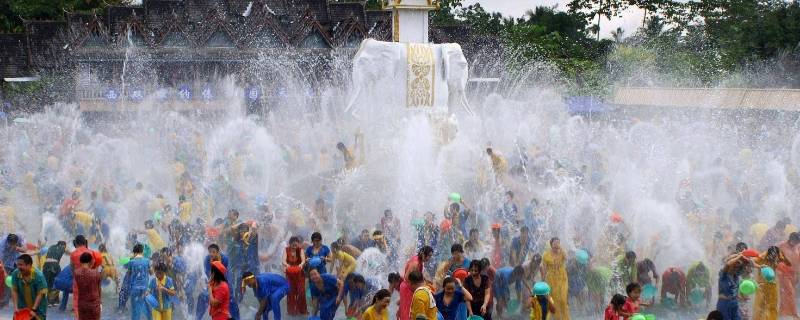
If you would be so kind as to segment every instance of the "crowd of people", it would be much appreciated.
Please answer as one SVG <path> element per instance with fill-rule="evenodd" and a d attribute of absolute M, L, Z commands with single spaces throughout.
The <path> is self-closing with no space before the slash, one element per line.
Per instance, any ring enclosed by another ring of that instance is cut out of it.
<path fill-rule="evenodd" d="M 502 200 L 492 209 L 472 207 L 458 192 L 442 196 L 443 211 L 396 215 L 390 208 L 368 221 L 353 221 L 353 217 L 337 217 L 335 200 L 329 187 L 323 185 L 310 210 L 298 201 L 290 208 L 274 206 L 265 197 L 249 196 L 221 177 L 206 191 L 195 187 L 196 160 L 176 164 L 175 203 L 171 203 L 157 188 L 139 183 L 86 185 L 79 179 L 64 187 L 48 179 L 31 177 L 16 184 L 16 195 L 28 194 L 55 216 L 64 238 L 51 241 L 62 234 L 26 234 L 8 198 L 0 195 L 2 276 L 7 281 L 0 303 L 22 317 L 45 319 L 50 308 L 82 320 L 128 317 L 134 320 L 184 318 L 241 319 L 241 305 L 254 306 L 256 319 L 295 317 L 331 320 L 338 316 L 368 320 L 387 320 L 390 316 L 400 320 L 548 319 L 593 318 L 638 320 L 668 309 L 685 315 L 709 312 L 708 319 L 757 319 L 800 318 L 796 309 L 797 272 L 800 268 L 800 234 L 786 213 L 771 226 L 753 220 L 752 214 L 734 210 L 729 218 L 709 226 L 703 215 L 712 206 L 698 206 L 688 180 L 682 182 L 675 201 L 688 220 L 703 225 L 704 256 L 681 257 L 685 264 L 657 266 L 658 250 L 630 244 L 634 231 L 625 213 L 602 210 L 598 237 L 577 232 L 568 240 L 554 225 L 571 224 L 581 231 L 580 221 L 552 221 L 556 205 L 525 193 L 529 201 L 520 209 L 514 181 L 520 174 L 532 175 L 549 184 L 565 175 L 604 195 L 589 169 L 536 171 L 535 159 L 519 159 L 511 163 L 497 150 L 485 149 L 490 185 L 511 186 L 493 193 Z M 122 224 L 113 209 L 123 207 L 134 225 L 126 229 L 125 243 L 115 243 L 114 226 Z M 339 142 L 345 172 L 359 169 L 359 156 Z M 204 247 L 204 257 L 193 255 L 191 248 Z M 741 203 L 754 202 L 745 191 Z"/>

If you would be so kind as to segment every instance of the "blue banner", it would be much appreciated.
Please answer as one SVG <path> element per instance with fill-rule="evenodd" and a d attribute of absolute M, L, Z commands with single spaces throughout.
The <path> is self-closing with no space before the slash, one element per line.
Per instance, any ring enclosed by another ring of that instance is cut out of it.
<path fill-rule="evenodd" d="M 192 99 L 192 92 L 191 88 L 187 85 L 184 84 L 179 87 L 178 92 L 178 97 L 179 99 L 184 101 L 188 101 Z"/>
<path fill-rule="evenodd" d="M 261 94 L 261 90 L 256 86 L 250 86 L 246 91 L 246 98 L 252 102 L 254 102 L 260 99 Z"/>
<path fill-rule="evenodd" d="M 109 88 L 108 88 L 104 94 L 104 97 L 108 100 L 114 102 L 118 100 L 120 95 L 118 91 L 115 88 L 111 87 Z"/>
<path fill-rule="evenodd" d="M 130 89 L 129 98 L 129 99 L 135 102 L 139 102 L 143 100 L 145 96 L 145 91 L 141 88 L 135 88 L 131 90 Z"/>

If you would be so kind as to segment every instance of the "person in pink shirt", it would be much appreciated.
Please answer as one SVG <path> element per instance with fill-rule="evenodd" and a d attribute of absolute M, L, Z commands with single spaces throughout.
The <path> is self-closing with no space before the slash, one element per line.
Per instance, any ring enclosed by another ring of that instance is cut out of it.
<path fill-rule="evenodd" d="M 795 318 L 800 317 L 798 314 L 795 301 L 795 289 L 798 283 L 797 274 L 800 269 L 800 252 L 797 247 L 800 243 L 800 233 L 794 232 L 789 235 L 789 239 L 778 244 L 778 246 L 781 252 L 791 264 L 791 266 L 782 263 L 778 266 L 777 270 L 779 282 L 780 295 L 779 316 L 783 317 L 785 316 Z"/>
<path fill-rule="evenodd" d="M 424 274 L 423 269 L 423 265 L 431 259 L 433 255 L 433 249 L 429 246 L 425 246 L 420 249 L 418 254 L 409 259 L 405 266 L 403 279 L 408 279 L 409 274 L 414 271 L 417 271 Z M 411 304 L 413 296 L 413 291 L 408 281 L 402 281 L 399 286 L 400 298 L 398 312 L 398 320 L 409 320 L 410 316 Z"/>

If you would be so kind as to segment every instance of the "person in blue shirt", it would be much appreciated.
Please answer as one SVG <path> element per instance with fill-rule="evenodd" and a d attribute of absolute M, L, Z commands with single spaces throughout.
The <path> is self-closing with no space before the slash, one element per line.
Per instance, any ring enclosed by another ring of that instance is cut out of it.
<path fill-rule="evenodd" d="M 518 301 L 522 301 L 524 272 L 525 273 L 523 266 L 518 266 L 514 267 L 504 267 L 496 270 L 495 277 L 493 284 L 492 293 L 496 301 L 496 311 L 498 319 L 503 317 L 503 313 L 510 299 L 510 287 L 513 283 L 517 292 Z"/>
<path fill-rule="evenodd" d="M 740 253 L 737 253 L 726 258 L 725 264 L 719 273 L 718 288 L 718 301 L 716 307 L 723 315 L 723 318 L 727 320 L 740 320 L 742 319 L 738 304 L 739 294 L 739 284 L 740 276 L 743 272 L 744 268 L 752 263 L 749 259 Z"/>
<path fill-rule="evenodd" d="M 227 269 L 229 265 L 229 258 L 221 252 L 219 246 L 216 244 L 212 244 L 208 246 L 208 254 L 204 260 L 204 270 L 207 278 L 211 278 L 211 261 L 220 261 Z M 201 320 L 207 313 L 209 302 L 209 291 L 206 289 L 198 295 L 195 311 L 196 319 Z M 230 309 L 230 314 L 232 319 L 239 319 L 239 312 L 238 303 L 234 296 L 234 287 L 232 284 L 229 289 L 231 290 L 229 307 Z M 229 271 L 225 278 L 233 279 Z"/>
<path fill-rule="evenodd" d="M 341 303 L 346 296 L 348 298 L 348 302 L 346 310 L 346 316 L 359 318 L 362 310 L 370 305 L 371 301 L 368 301 L 371 296 L 381 288 L 373 281 L 368 282 L 364 276 L 355 272 L 353 272 L 347 276 L 339 293 L 337 299 L 337 305 Z"/>
<path fill-rule="evenodd" d="M 511 251 L 509 257 L 509 265 L 514 266 L 522 265 L 525 261 L 528 253 L 531 252 L 535 252 L 535 250 L 532 246 L 530 238 L 529 230 L 528 226 L 522 226 L 520 229 L 520 234 L 512 240 Z"/>
<path fill-rule="evenodd" d="M 255 275 L 251 272 L 244 272 L 242 276 L 242 290 L 245 286 L 252 288 L 255 296 L 259 302 L 259 306 L 254 319 L 269 320 L 268 313 L 272 310 L 274 320 L 281 320 L 281 311 L 280 306 L 281 300 L 289 293 L 289 284 L 286 278 L 277 274 L 271 273 L 263 273 Z"/>
<path fill-rule="evenodd" d="M 310 291 L 312 299 L 311 306 L 311 315 L 319 315 L 320 320 L 333 320 L 338 307 L 337 300 L 338 294 L 343 284 L 334 275 L 325 273 L 325 274 L 320 273 L 318 269 L 313 269 L 309 272 L 310 284 Z"/>
<path fill-rule="evenodd" d="M 331 254 L 329 247 L 322 244 L 322 235 L 318 232 L 314 232 L 311 237 L 312 245 L 307 248 L 305 252 L 306 262 L 314 258 L 320 258 L 321 263 L 315 268 L 322 274 L 327 274 L 326 263 L 332 261 Z"/>
<path fill-rule="evenodd" d="M 444 320 L 462 320 L 466 319 L 467 315 L 466 303 L 472 301 L 472 296 L 468 291 L 462 289 L 460 280 L 453 277 L 448 277 L 443 280 L 443 290 L 440 292 L 434 295 L 438 311 L 442 316 Z"/>
<path fill-rule="evenodd" d="M 129 292 L 131 304 L 131 320 L 148 319 L 152 319 L 145 301 L 150 274 L 150 260 L 144 257 L 144 246 L 140 243 L 133 246 L 133 258 L 125 266 L 130 277 L 130 287 Z"/>
<path fill-rule="evenodd" d="M 149 294 L 153 295 L 158 303 L 156 306 L 151 306 L 152 310 L 152 318 L 155 320 L 171 320 L 173 312 L 173 301 L 177 293 L 173 279 L 166 275 L 169 267 L 164 263 L 158 263 L 155 267 L 155 277 L 150 280 L 149 287 Z"/>

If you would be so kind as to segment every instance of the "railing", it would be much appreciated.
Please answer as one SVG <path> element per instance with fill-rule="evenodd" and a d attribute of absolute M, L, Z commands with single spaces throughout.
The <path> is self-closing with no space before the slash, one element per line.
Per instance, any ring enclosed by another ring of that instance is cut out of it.
<path fill-rule="evenodd" d="M 641 106 L 703 108 L 736 109 L 755 109 L 800 111 L 800 89 L 759 89 L 737 88 L 653 88 L 631 87 L 618 87 L 609 103 L 621 106 Z"/>

